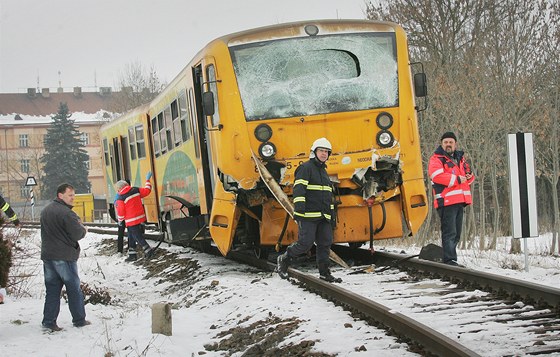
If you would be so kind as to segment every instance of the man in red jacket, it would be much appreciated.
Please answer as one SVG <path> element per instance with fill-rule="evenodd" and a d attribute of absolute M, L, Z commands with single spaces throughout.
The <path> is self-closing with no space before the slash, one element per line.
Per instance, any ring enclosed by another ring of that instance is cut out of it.
<path fill-rule="evenodd" d="M 441 144 L 435 151 L 430 159 L 428 173 L 432 183 L 434 198 L 434 207 L 436 208 L 441 221 L 441 228 L 443 255 L 443 263 L 451 265 L 458 266 L 456 248 L 460 239 L 462 228 L 464 206 L 472 204 L 472 199 L 470 187 L 475 178 L 467 162 L 465 161 L 464 152 L 457 150 L 457 138 L 453 132 L 445 132 L 441 138 Z"/>
<path fill-rule="evenodd" d="M 137 260 L 136 245 L 137 243 L 141 245 L 144 251 L 144 256 L 149 259 L 154 253 L 154 249 L 150 247 L 144 238 L 143 233 L 142 223 L 146 221 L 146 216 L 143 205 L 142 199 L 150 194 L 152 187 L 150 181 L 152 173 L 148 172 L 146 176 L 145 188 L 132 187 L 126 181 L 121 180 L 116 183 L 117 195 L 115 202 L 115 208 L 119 225 L 123 220 L 128 230 L 128 257 L 124 260 L 130 262 Z"/>

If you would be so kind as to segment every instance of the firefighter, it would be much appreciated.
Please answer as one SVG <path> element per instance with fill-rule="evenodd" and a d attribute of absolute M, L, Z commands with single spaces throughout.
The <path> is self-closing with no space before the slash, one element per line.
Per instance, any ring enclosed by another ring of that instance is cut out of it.
<path fill-rule="evenodd" d="M 298 225 L 298 240 L 287 248 L 286 252 L 278 257 L 278 274 L 284 279 L 288 277 L 287 270 L 293 258 L 307 253 L 315 242 L 316 246 L 316 259 L 321 279 L 330 282 L 341 282 L 341 278 L 335 278 L 331 273 L 329 267 L 329 253 L 333 238 L 333 230 L 331 222 L 333 218 L 334 205 L 333 188 L 326 170 L 326 163 L 332 151 L 332 144 L 325 138 L 319 138 L 311 145 L 310 159 L 298 167 L 295 172 L 294 188 L 293 193 L 295 210 L 294 217 Z"/>

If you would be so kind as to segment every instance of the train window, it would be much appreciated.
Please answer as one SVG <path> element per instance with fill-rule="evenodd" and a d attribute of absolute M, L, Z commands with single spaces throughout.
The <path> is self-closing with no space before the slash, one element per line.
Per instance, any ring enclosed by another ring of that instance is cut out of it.
<path fill-rule="evenodd" d="M 238 87 L 247 120 L 260 120 L 270 118 L 302 117 L 309 115 L 392 107 L 398 106 L 398 75 L 395 33 L 341 33 L 340 35 L 300 37 L 282 40 L 274 40 L 230 47 Z"/>
<path fill-rule="evenodd" d="M 178 117 L 173 120 L 174 138 L 175 146 L 179 146 L 181 142 L 181 122 L 179 117 Z"/>
<path fill-rule="evenodd" d="M 178 97 L 179 109 L 181 114 L 180 119 L 181 133 L 183 142 L 189 140 L 191 136 L 191 132 L 189 124 L 189 110 L 187 104 L 186 96 L 184 92 Z M 175 131 L 176 135 L 179 132 Z"/>
<path fill-rule="evenodd" d="M 173 133 L 172 114 L 170 105 L 164 110 L 165 130 L 166 138 L 168 151 L 172 150 L 174 146 Z"/>
<path fill-rule="evenodd" d="M 177 100 L 174 100 L 171 104 L 171 109 L 172 119 L 174 120 L 179 117 L 178 108 Z"/>
<path fill-rule="evenodd" d="M 113 182 L 117 182 L 119 179 L 118 175 L 117 174 L 117 164 L 115 156 L 115 150 L 113 144 L 110 144 L 109 146 L 111 163 L 112 175 Z"/>
<path fill-rule="evenodd" d="M 105 166 L 109 166 L 110 162 L 109 157 L 109 150 L 107 138 L 104 138 L 103 141 L 104 158 L 105 162 Z"/>
<path fill-rule="evenodd" d="M 136 138 L 136 146 L 137 150 L 138 158 L 144 158 L 146 157 L 146 153 L 144 135 L 143 127 L 141 124 L 135 126 Z"/>
<path fill-rule="evenodd" d="M 151 119 L 152 127 L 152 133 L 154 148 L 155 155 L 157 158 L 160 154 L 160 146 L 159 133 L 157 121 L 157 116 Z"/>
<path fill-rule="evenodd" d="M 157 118 L 159 131 L 160 143 L 160 147 L 161 153 L 162 155 L 166 153 L 167 151 L 167 143 L 166 139 L 167 137 L 165 131 L 165 127 L 164 116 L 163 112 L 162 112 L 158 114 Z"/>
<path fill-rule="evenodd" d="M 171 113 L 173 124 L 174 140 L 175 146 L 179 146 L 181 142 L 179 114 L 178 105 L 177 100 L 174 100 L 171 104 Z"/>
<path fill-rule="evenodd" d="M 195 111 L 194 113 L 195 108 L 194 103 L 194 92 L 193 88 L 190 88 L 188 94 L 189 98 L 189 102 L 191 113 L 190 112 L 191 123 L 193 130 L 194 139 L 195 147 L 195 154 L 197 158 L 200 158 L 200 146 L 199 139 L 198 128 L 196 120 L 197 117 Z"/>
<path fill-rule="evenodd" d="M 214 97 L 214 104 L 215 112 L 211 119 L 213 127 L 220 125 L 220 120 L 218 106 L 218 99 L 217 86 L 215 70 L 214 65 L 209 65 L 206 69 L 207 75 L 207 79 L 209 83 L 207 88 L 213 93 Z"/>
<path fill-rule="evenodd" d="M 129 127 L 128 130 L 128 139 L 130 155 L 131 160 L 136 160 L 136 151 L 135 144 L 134 127 Z"/>

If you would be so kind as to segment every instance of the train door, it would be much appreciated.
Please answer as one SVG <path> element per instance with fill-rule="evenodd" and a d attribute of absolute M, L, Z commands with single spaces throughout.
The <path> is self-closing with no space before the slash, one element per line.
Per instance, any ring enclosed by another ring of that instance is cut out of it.
<path fill-rule="evenodd" d="M 111 160 L 113 176 L 113 182 L 116 182 L 122 179 L 121 160 L 121 152 L 120 148 L 121 148 L 118 137 L 113 138 L 110 146 Z"/>
<path fill-rule="evenodd" d="M 222 182 L 217 180 L 217 166 L 213 159 L 218 157 L 219 151 L 213 152 L 213 148 L 217 150 L 221 141 L 223 125 L 221 121 L 218 103 L 219 94 L 218 89 L 219 78 L 214 58 L 208 57 L 203 60 L 204 68 L 201 64 L 195 68 L 195 77 L 196 103 L 200 130 L 204 135 L 204 148 L 206 152 L 211 184 L 211 192 L 207 192 L 207 201 L 212 200 L 211 205 L 210 218 L 208 226 L 212 239 L 222 254 L 227 255 L 231 248 L 241 212 L 237 206 L 237 199 L 236 194 L 225 190 Z"/>
<path fill-rule="evenodd" d="M 211 148 L 209 134 L 206 123 L 205 124 L 206 118 L 203 113 L 202 106 L 203 78 L 202 63 L 193 68 L 194 92 L 195 96 L 194 100 L 198 131 L 200 146 L 200 150 L 204 181 L 204 187 L 208 214 L 210 213 L 212 208 L 213 196 L 215 183 L 214 166 L 212 158 Z"/>
<path fill-rule="evenodd" d="M 115 183 L 120 180 L 129 179 L 131 178 L 130 166 L 128 150 L 128 140 L 124 137 L 120 136 L 112 139 L 111 149 L 110 147 L 112 159 L 111 161 L 113 174 L 113 179 Z"/>
<path fill-rule="evenodd" d="M 121 151 L 122 170 L 124 175 L 124 179 L 132 180 L 131 179 L 131 170 L 129 149 L 128 138 L 125 136 L 121 136 L 121 148 L 120 153 Z"/>

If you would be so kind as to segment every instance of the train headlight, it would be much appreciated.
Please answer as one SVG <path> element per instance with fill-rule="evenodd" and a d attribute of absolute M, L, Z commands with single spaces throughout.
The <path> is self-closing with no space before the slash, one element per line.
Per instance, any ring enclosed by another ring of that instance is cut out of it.
<path fill-rule="evenodd" d="M 394 139 L 393 135 L 389 131 L 383 130 L 377 134 L 377 141 L 378 145 L 385 148 L 393 145 Z"/>
<path fill-rule="evenodd" d="M 259 148 L 259 152 L 262 158 L 266 160 L 273 158 L 276 153 L 276 148 L 274 144 L 269 142 L 266 142 L 261 144 Z"/>
<path fill-rule="evenodd" d="M 393 124 L 393 120 L 392 116 L 388 113 L 386 112 L 382 112 L 377 116 L 376 121 L 377 125 L 382 129 L 389 129 Z"/>
<path fill-rule="evenodd" d="M 259 124 L 255 129 L 254 134 L 257 139 L 262 142 L 266 142 L 271 138 L 272 134 L 272 130 L 269 125 L 265 124 Z"/>
<path fill-rule="evenodd" d="M 319 30 L 317 26 L 315 25 L 309 24 L 311 25 L 306 25 L 304 28 L 305 32 L 310 36 L 315 36 L 318 34 Z"/>

